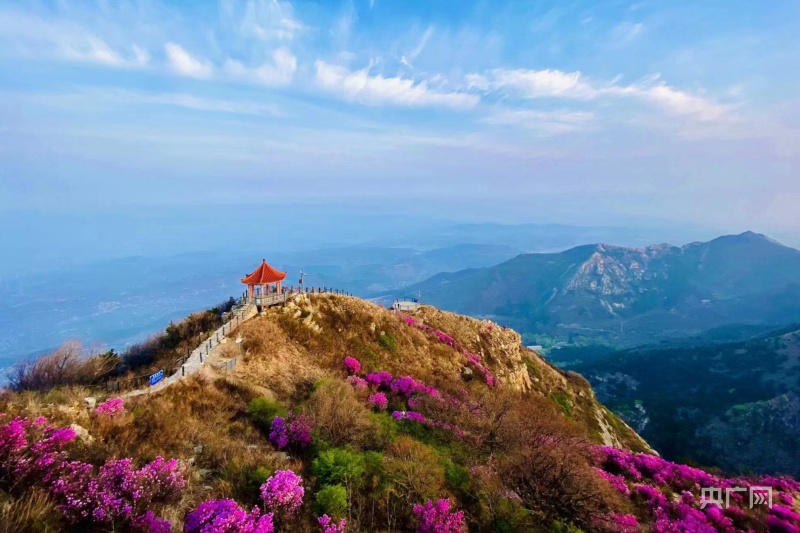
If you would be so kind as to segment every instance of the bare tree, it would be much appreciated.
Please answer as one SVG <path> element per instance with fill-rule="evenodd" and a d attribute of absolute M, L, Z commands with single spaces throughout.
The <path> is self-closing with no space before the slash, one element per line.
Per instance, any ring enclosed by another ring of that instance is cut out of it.
<path fill-rule="evenodd" d="M 618 506 L 619 497 L 594 472 L 589 462 L 589 443 L 581 437 L 572 424 L 543 410 L 533 410 L 523 404 L 510 412 L 502 429 L 502 440 L 507 446 L 507 452 L 498 455 L 498 472 L 508 487 L 518 495 L 525 506 L 552 519 L 568 517 L 578 526 L 591 530 L 596 528 L 596 521 Z"/>
<path fill-rule="evenodd" d="M 9 378 L 10 389 L 17 391 L 29 390 L 36 391 L 45 391 L 58 386 L 75 385 L 89 385 L 111 372 L 116 364 L 116 359 L 86 352 L 80 342 L 73 338 L 65 342 L 54 351 L 36 359 L 19 363 L 11 372 Z"/>

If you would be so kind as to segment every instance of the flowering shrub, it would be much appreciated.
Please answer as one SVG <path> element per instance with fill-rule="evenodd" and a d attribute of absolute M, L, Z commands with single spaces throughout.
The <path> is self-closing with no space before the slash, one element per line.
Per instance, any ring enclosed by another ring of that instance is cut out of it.
<path fill-rule="evenodd" d="M 617 533 L 636 533 L 639 529 L 639 522 L 635 516 L 628 514 L 623 515 L 615 513 L 611 515 L 610 526 L 611 530 Z"/>
<path fill-rule="evenodd" d="M 241 508 L 234 500 L 224 499 L 222 500 L 211 500 L 201 503 L 196 510 L 191 512 L 187 515 L 184 529 L 186 533 L 274 533 L 273 513 L 261 514 L 258 508 L 254 507 L 250 514 Z"/>
<path fill-rule="evenodd" d="M 625 481 L 624 477 L 615 475 L 607 472 L 600 469 L 596 469 L 599 475 L 605 479 L 616 489 L 620 492 L 626 495 L 630 495 L 630 491 Z"/>
<path fill-rule="evenodd" d="M 759 485 L 764 486 L 771 486 L 775 489 L 785 492 L 800 493 L 800 481 L 791 478 L 766 475 L 761 477 L 758 482 Z"/>
<path fill-rule="evenodd" d="M 494 387 L 495 383 L 495 379 L 493 375 L 482 363 L 480 356 L 469 352 L 465 352 L 465 357 L 466 357 L 470 367 L 474 370 L 478 371 L 483 376 L 485 381 L 490 387 Z"/>
<path fill-rule="evenodd" d="M 368 387 L 368 382 L 364 379 L 360 377 L 354 375 L 347 378 L 347 382 L 357 391 L 362 390 L 366 390 Z"/>
<path fill-rule="evenodd" d="M 651 513 L 653 520 L 652 529 L 657 533 L 689 532 L 698 533 L 712 533 L 717 531 L 736 533 L 752 530 L 753 521 L 762 522 L 771 533 L 784 532 L 800 533 L 800 514 L 789 507 L 778 504 L 774 505 L 767 516 L 747 513 L 740 505 L 744 505 L 744 500 L 740 492 L 730 492 L 730 504 L 723 509 L 719 505 L 704 503 L 697 495 L 703 487 L 717 487 L 721 489 L 738 487 L 745 488 L 752 486 L 772 486 L 777 502 L 795 501 L 790 493 L 796 494 L 800 484 L 791 479 L 766 476 L 756 480 L 740 479 L 724 479 L 696 468 L 666 461 L 660 457 L 607 447 L 598 447 L 595 451 L 595 462 L 603 468 L 598 473 L 624 494 L 630 494 L 632 501 L 642 503 Z"/>
<path fill-rule="evenodd" d="M 317 521 L 323 529 L 323 533 L 344 533 L 346 526 L 346 519 L 341 519 L 338 524 L 333 521 L 326 513 L 325 515 L 318 517 Z"/>
<path fill-rule="evenodd" d="M 304 494 L 304 489 L 302 486 L 302 478 L 290 470 L 280 470 L 266 480 L 260 489 L 262 499 L 267 507 L 274 511 L 282 510 L 292 514 L 302 503 Z"/>
<path fill-rule="evenodd" d="M 160 457 L 136 470 L 131 459 L 109 460 L 98 469 L 91 464 L 70 460 L 63 447 L 75 438 L 75 432 L 68 428 L 55 429 L 43 417 L 33 421 L 17 417 L 0 426 L 0 481 L 8 488 L 13 486 L 18 490 L 36 486 L 46 490 L 57 505 L 66 520 L 90 528 L 92 523 L 115 527 L 124 524 L 158 533 L 169 530 L 169 522 L 156 517 L 153 510 L 163 505 L 177 501 L 185 484 L 182 464 L 175 460 L 166 461 Z"/>
<path fill-rule="evenodd" d="M 156 506 L 177 501 L 185 484 L 182 465 L 175 459 L 167 461 L 159 457 L 139 469 L 135 468 L 131 459 L 109 460 L 96 471 L 91 465 L 75 461 L 67 463 L 61 475 L 52 485 L 52 492 L 62 504 L 61 509 L 67 519 L 76 523 L 88 520 L 95 523 L 108 524 L 139 520 Z M 145 520 L 152 524 L 155 520 L 155 516 Z M 168 522 L 161 521 L 163 525 L 168 526 Z"/>
<path fill-rule="evenodd" d="M 404 376 L 402 377 L 393 379 L 389 384 L 389 388 L 394 392 L 396 392 L 408 398 L 415 394 L 421 394 L 439 398 L 440 394 L 435 387 L 426 385 L 425 383 L 416 380 L 410 376 Z"/>
<path fill-rule="evenodd" d="M 152 511 L 147 511 L 145 514 L 132 518 L 131 524 L 134 528 L 151 533 L 169 533 L 171 529 L 171 525 L 169 521 L 156 517 Z"/>
<path fill-rule="evenodd" d="M 404 420 L 409 420 L 421 423 L 427 426 L 445 430 L 450 432 L 456 437 L 462 440 L 469 441 L 475 443 L 477 441 L 475 436 L 462 430 L 456 426 L 447 422 L 429 419 L 420 413 L 413 411 L 394 411 L 391 415 L 393 418 L 399 421 Z"/>
<path fill-rule="evenodd" d="M 356 359 L 352 357 L 348 356 L 349 357 L 345 357 L 343 362 L 345 367 L 350 374 L 358 374 L 361 370 L 361 366 L 360 362 Z"/>
<path fill-rule="evenodd" d="M 313 425 L 311 419 L 304 415 L 294 415 L 291 413 L 285 418 L 277 416 L 273 419 L 269 435 L 269 439 L 272 444 L 281 449 L 292 447 L 304 449 L 311 443 L 311 432 Z"/>
<path fill-rule="evenodd" d="M 423 423 L 429 422 L 422 414 L 412 411 L 394 411 L 391 416 L 397 420 L 411 420 Z"/>
<path fill-rule="evenodd" d="M 440 499 L 435 503 L 429 500 L 423 505 L 413 505 L 413 514 L 418 518 L 419 524 L 416 531 L 419 533 L 460 533 L 464 531 L 464 520 L 463 511 L 453 512 L 450 509 L 451 504 L 449 499 Z"/>
<path fill-rule="evenodd" d="M 378 387 L 382 386 L 388 388 L 393 378 L 391 374 L 387 371 L 381 371 L 377 373 L 370 373 L 365 376 L 366 381 L 370 384 Z"/>
<path fill-rule="evenodd" d="M 47 485 L 57 476 L 61 466 L 69 458 L 62 448 L 77 436 L 71 428 L 55 428 L 49 425 L 43 417 L 37 418 L 32 424 L 28 419 L 17 417 L 0 426 L 0 482 L 7 487 L 34 484 Z M 0 415 L 1 419 L 7 415 Z"/>
<path fill-rule="evenodd" d="M 379 392 L 370 396 L 368 399 L 369 404 L 374 408 L 381 410 L 385 410 L 388 405 L 388 401 L 385 394 Z"/>
<path fill-rule="evenodd" d="M 123 414 L 125 411 L 124 402 L 122 398 L 110 398 L 96 407 L 95 412 L 96 414 L 101 416 L 112 417 Z"/>
<path fill-rule="evenodd" d="M 412 317 L 408 316 L 404 316 L 403 321 L 408 325 L 421 330 L 435 337 L 441 342 L 456 349 L 462 353 L 467 360 L 467 364 L 474 370 L 480 373 L 483 377 L 488 386 L 493 387 L 495 386 L 496 381 L 492 373 L 482 364 L 480 356 L 469 352 L 462 347 L 450 336 L 444 332 L 433 328 L 418 321 Z"/>

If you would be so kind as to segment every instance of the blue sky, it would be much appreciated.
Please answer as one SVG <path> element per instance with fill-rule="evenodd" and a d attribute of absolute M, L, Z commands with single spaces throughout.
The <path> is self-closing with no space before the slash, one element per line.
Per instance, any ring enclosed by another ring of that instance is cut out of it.
<path fill-rule="evenodd" d="M 0 4 L 0 210 L 95 212 L 118 208 L 321 202 L 358 210 L 414 213 L 506 222 L 546 221 L 577 224 L 680 223 L 737 231 L 748 229 L 789 236 L 800 236 L 800 31 L 800 3 L 788 0 L 662 1 L 463 1 L 363 0 L 343 2 L 220 1 L 170 2 L 96 0 L 92 1 L 9 1 Z"/>

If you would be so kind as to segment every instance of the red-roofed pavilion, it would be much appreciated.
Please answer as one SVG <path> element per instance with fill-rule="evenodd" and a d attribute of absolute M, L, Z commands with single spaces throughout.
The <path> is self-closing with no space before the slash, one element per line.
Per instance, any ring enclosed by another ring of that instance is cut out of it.
<path fill-rule="evenodd" d="M 282 287 L 281 282 L 286 278 L 286 272 L 279 272 L 266 263 L 266 259 L 262 259 L 262 262 L 255 271 L 240 280 L 242 283 L 247 284 L 247 300 L 253 302 L 257 297 L 260 298 L 266 296 L 273 292 L 270 286 L 275 285 L 274 293 L 278 294 L 282 294 Z"/>

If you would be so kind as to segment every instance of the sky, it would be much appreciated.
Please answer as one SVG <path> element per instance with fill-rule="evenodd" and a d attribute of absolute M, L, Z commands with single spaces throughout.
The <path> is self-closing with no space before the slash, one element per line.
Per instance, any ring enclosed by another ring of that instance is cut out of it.
<path fill-rule="evenodd" d="M 537 1 L 364 0 L 317 2 L 264 0 L 130 1 L 4 0 L 0 5 L 0 212 L 99 214 L 120 209 L 211 209 L 215 206 L 297 204 L 299 213 L 320 204 L 354 211 L 400 213 L 466 220 L 584 224 L 687 224 L 733 232 L 754 230 L 800 242 L 800 3 L 793 0 Z"/>

